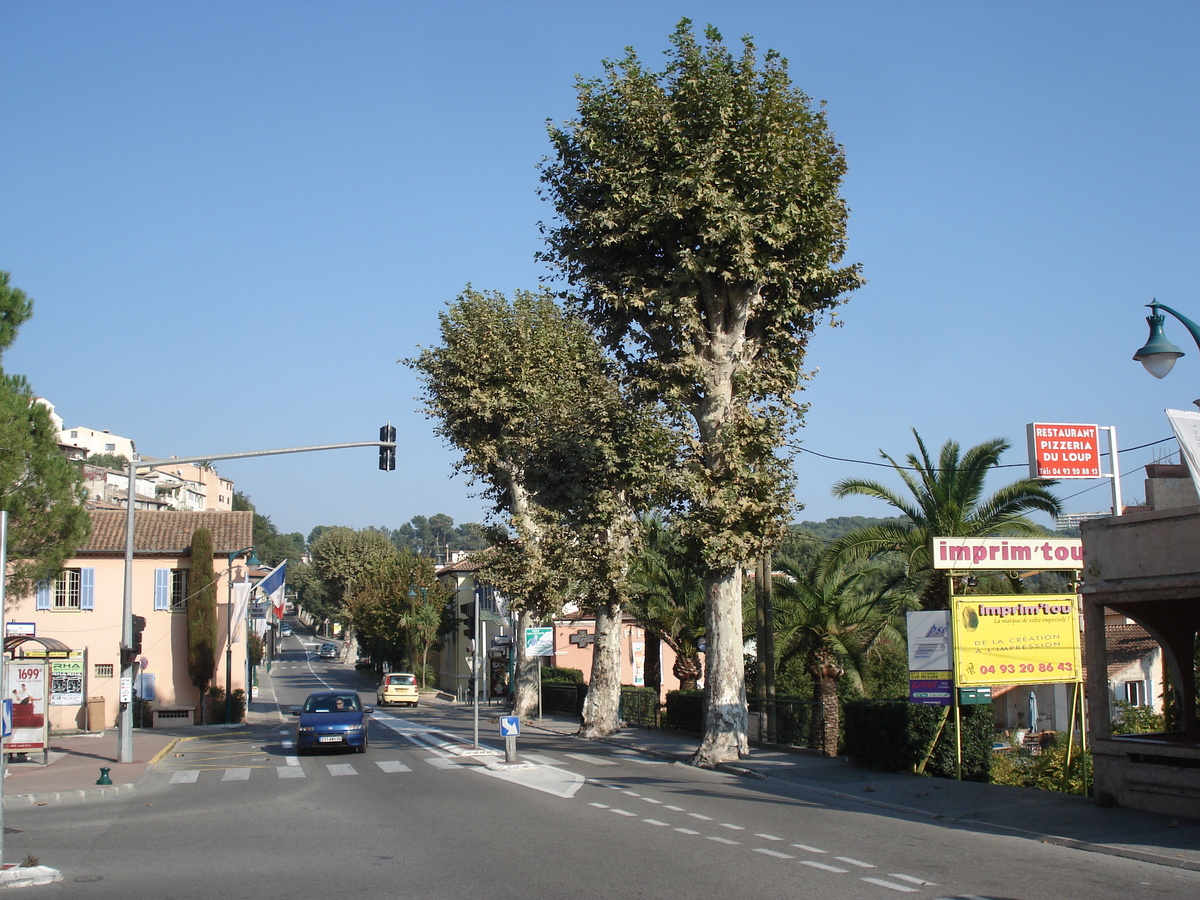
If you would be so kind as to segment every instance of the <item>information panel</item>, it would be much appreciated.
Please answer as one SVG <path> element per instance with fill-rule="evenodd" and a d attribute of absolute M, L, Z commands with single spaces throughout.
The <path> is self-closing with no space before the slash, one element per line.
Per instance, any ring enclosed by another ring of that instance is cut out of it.
<path fill-rule="evenodd" d="M 953 599 L 954 626 L 953 630 L 955 678 L 958 687 L 1075 682 L 1081 678 L 1080 627 L 1077 595 L 1014 594 L 989 596 L 972 596 Z"/>

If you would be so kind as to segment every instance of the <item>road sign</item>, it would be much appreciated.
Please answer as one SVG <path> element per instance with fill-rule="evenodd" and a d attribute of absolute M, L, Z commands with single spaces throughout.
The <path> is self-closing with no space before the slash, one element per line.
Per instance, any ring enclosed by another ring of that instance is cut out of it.
<path fill-rule="evenodd" d="M 500 733 L 502 737 L 514 737 L 520 734 L 520 720 L 518 716 L 504 716 L 499 719 L 500 727 Z"/>
<path fill-rule="evenodd" d="M 525 657 L 540 657 L 553 655 L 553 629 L 549 627 L 526 627 L 525 632 Z"/>
<path fill-rule="evenodd" d="M 2 734 L 5 738 L 11 736 L 12 732 L 13 700 L 5 698 L 2 702 L 2 713 L 0 713 L 0 719 L 2 719 Z"/>

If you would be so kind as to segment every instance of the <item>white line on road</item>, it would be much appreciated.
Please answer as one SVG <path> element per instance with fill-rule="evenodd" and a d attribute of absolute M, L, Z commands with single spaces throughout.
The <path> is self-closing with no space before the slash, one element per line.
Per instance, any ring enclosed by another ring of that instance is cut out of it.
<path fill-rule="evenodd" d="M 326 766 L 331 776 L 352 776 L 358 774 L 351 764 L 327 764 Z"/>
<path fill-rule="evenodd" d="M 711 841 L 728 845 L 738 845 L 741 843 L 721 836 L 708 836 L 707 839 Z"/>
<path fill-rule="evenodd" d="M 783 839 L 773 835 L 763 833 L 754 834 L 755 836 L 762 839 L 772 841 L 779 841 Z"/>
<path fill-rule="evenodd" d="M 826 853 L 827 851 L 804 844 L 792 844 L 791 846 L 811 853 L 822 854 Z"/>
<path fill-rule="evenodd" d="M 289 766 L 276 767 L 278 777 L 283 778 L 302 778 L 306 777 L 303 769 L 296 766 Z"/>
<path fill-rule="evenodd" d="M 869 877 L 863 877 L 862 881 L 899 892 L 911 893 L 918 892 L 918 888 L 898 884 L 881 879 Z"/>
<path fill-rule="evenodd" d="M 864 868 L 874 868 L 877 866 L 853 858 L 842 856 L 837 856 L 836 859 L 847 864 Z"/>
<path fill-rule="evenodd" d="M 227 768 L 223 774 L 222 781 L 248 781 L 250 776 L 250 767 L 239 767 L 237 768 Z"/>
<path fill-rule="evenodd" d="M 681 827 L 673 829 L 677 832 L 688 835 L 698 835 L 701 833 L 698 831 Z"/>
<path fill-rule="evenodd" d="M 888 877 L 897 879 L 921 886 L 936 886 L 936 883 L 911 876 L 901 873 L 890 873 Z"/>
<path fill-rule="evenodd" d="M 796 858 L 792 855 L 766 848 L 754 848 L 754 852 L 773 857 L 783 859 L 793 859 Z"/>
<path fill-rule="evenodd" d="M 379 760 L 375 763 L 381 770 L 387 773 L 411 772 L 411 768 L 398 760 Z"/>
<path fill-rule="evenodd" d="M 668 827 L 669 823 L 654 819 L 647 818 L 642 820 L 644 823 L 653 825 L 661 827 Z"/>
<path fill-rule="evenodd" d="M 196 783 L 199 774 L 199 770 L 193 769 L 191 770 L 181 770 L 174 773 L 170 780 L 169 784 L 191 784 Z"/>
<path fill-rule="evenodd" d="M 600 766 L 614 766 L 619 764 L 614 761 L 590 754 L 574 753 L 565 753 L 564 756 L 593 765 Z"/>
<path fill-rule="evenodd" d="M 807 860 L 802 860 L 800 864 L 837 874 L 845 874 L 848 870 L 815 861 Z"/>

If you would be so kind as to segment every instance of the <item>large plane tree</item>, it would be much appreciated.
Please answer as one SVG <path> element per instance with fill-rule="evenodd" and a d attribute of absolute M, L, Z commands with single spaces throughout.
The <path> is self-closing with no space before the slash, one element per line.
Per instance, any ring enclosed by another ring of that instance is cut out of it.
<path fill-rule="evenodd" d="M 747 754 L 747 720 L 743 666 L 742 571 L 778 538 L 792 502 L 794 481 L 781 447 L 803 412 L 793 398 L 801 383 L 807 339 L 821 318 L 862 282 L 856 265 L 837 267 L 844 253 L 847 209 L 839 193 L 845 160 L 820 107 L 792 85 L 785 60 L 772 51 L 759 58 L 752 40 L 744 37 L 741 55 L 732 54 L 712 27 L 700 42 L 685 18 L 673 34 L 664 71 L 648 69 L 631 48 L 621 60 L 604 62 L 604 76 L 577 81 L 578 117 L 548 128 L 554 152 L 542 165 L 542 196 L 553 204 L 555 216 L 543 225 L 547 246 L 542 255 L 568 283 L 567 293 L 620 363 L 633 396 L 665 408 L 675 429 L 681 483 L 672 518 L 698 547 L 704 562 L 707 618 L 705 735 L 693 761 L 706 766 Z"/>

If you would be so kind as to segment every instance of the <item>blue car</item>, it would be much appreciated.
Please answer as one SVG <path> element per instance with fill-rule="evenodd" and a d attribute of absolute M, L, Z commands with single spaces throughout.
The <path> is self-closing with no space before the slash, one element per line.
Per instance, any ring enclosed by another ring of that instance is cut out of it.
<path fill-rule="evenodd" d="M 363 705 L 356 693 L 350 691 L 324 690 L 311 693 L 302 707 L 293 707 L 292 714 L 299 717 L 296 746 L 299 754 L 320 747 L 352 748 L 357 752 L 365 752 L 368 745 L 368 726 L 371 709 Z"/>

